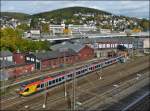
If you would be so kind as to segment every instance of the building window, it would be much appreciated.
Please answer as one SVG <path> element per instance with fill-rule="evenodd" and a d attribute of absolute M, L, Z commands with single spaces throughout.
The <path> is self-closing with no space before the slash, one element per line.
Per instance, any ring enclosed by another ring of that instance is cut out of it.
<path fill-rule="evenodd" d="M 31 61 L 34 61 L 34 58 L 31 58 Z"/>
<path fill-rule="evenodd" d="M 23 56 L 20 56 L 21 59 L 23 59 Z"/>
<path fill-rule="evenodd" d="M 25 59 L 30 60 L 30 58 L 28 57 Z"/>

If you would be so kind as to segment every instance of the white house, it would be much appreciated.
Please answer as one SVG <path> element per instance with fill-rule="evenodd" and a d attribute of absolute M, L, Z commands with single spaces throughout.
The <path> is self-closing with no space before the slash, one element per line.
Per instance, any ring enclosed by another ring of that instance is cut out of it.
<path fill-rule="evenodd" d="M 54 34 L 52 35 L 59 34 L 63 34 L 63 30 L 65 29 L 65 24 L 57 25 L 50 24 L 49 26 L 49 30 Z"/>

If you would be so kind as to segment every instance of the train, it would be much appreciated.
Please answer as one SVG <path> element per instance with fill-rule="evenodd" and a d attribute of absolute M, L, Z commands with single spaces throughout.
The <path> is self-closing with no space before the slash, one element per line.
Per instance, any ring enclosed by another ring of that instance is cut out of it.
<path fill-rule="evenodd" d="M 77 67 L 79 68 L 74 68 L 74 70 L 64 71 L 56 73 L 52 75 L 48 76 L 35 80 L 31 81 L 21 84 L 20 83 L 19 95 L 24 96 L 28 96 L 43 90 L 45 90 L 52 87 L 57 86 L 59 84 L 61 84 L 65 82 L 66 81 L 72 80 L 75 77 L 79 77 L 90 73 L 100 69 L 104 67 L 106 67 L 110 65 L 114 64 L 118 62 L 124 62 L 125 56 L 126 55 L 119 55 L 121 56 L 117 56 L 104 61 L 99 61 L 89 64 L 87 64 L 83 66 Z"/>

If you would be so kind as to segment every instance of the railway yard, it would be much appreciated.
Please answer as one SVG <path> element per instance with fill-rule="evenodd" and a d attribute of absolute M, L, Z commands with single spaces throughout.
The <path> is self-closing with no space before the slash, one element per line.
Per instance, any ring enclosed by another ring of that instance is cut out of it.
<path fill-rule="evenodd" d="M 37 93 L 26 97 L 20 96 L 16 93 L 16 89 L 19 88 L 18 85 L 15 85 L 6 89 L 7 93 L 3 94 L 1 97 L 1 110 L 32 110 L 30 111 L 37 110 L 106 110 L 110 108 L 112 108 L 111 110 L 113 110 L 112 106 L 116 104 L 121 100 L 127 97 L 142 88 L 148 85 L 149 85 L 149 68 L 150 70 L 149 61 L 149 56 L 144 56 L 142 57 L 138 57 L 135 59 L 130 59 L 126 61 L 128 62 L 114 64 L 99 70 L 90 73 L 86 75 L 56 86 Z M 136 106 L 132 107 L 129 107 L 134 110 Z M 116 109 L 122 110 L 120 105 L 120 107 Z M 145 92 L 149 92 L 149 89 L 148 91 Z M 66 91 L 67 93 L 64 92 Z"/>

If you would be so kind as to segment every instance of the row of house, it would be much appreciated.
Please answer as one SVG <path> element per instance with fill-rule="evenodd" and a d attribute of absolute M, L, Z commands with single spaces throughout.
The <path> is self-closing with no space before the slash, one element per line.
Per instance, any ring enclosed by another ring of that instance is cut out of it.
<path fill-rule="evenodd" d="M 27 32 L 24 32 L 24 37 L 27 38 L 31 37 L 32 38 L 48 37 L 58 35 L 65 35 L 70 36 L 74 34 L 82 34 L 83 32 L 85 33 L 91 31 L 95 31 L 97 30 L 96 26 L 84 25 L 74 25 L 70 24 L 66 26 L 65 24 L 58 25 L 50 24 L 49 27 L 49 34 L 48 32 L 47 36 L 43 35 L 40 30 L 31 30 Z"/>

